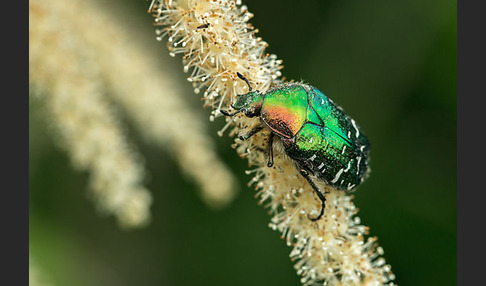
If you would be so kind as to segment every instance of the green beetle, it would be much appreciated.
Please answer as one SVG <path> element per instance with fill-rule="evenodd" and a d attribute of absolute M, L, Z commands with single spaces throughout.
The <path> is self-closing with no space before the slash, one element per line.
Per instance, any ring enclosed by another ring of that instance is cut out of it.
<path fill-rule="evenodd" d="M 253 90 L 248 80 L 242 74 L 237 73 L 238 77 L 246 82 L 249 88 L 249 92 L 238 96 L 236 101 L 232 106 L 236 111 L 232 113 L 225 110 L 220 110 L 224 116 L 233 116 L 243 111 L 248 118 L 259 116 L 261 123 L 239 138 L 244 141 L 266 127 L 272 131 L 269 142 L 269 167 L 273 166 L 273 135 L 279 136 L 283 144 L 285 153 L 295 162 L 296 166 L 302 175 L 309 183 L 322 202 L 320 214 L 315 218 L 309 218 L 314 221 L 319 220 L 324 213 L 325 203 L 325 197 L 310 176 L 312 175 L 318 179 L 337 189 L 349 191 L 357 187 L 366 178 L 369 171 L 369 160 L 370 144 L 367 138 L 353 119 L 316 88 L 310 85 L 297 83 L 287 84 L 275 87 L 262 94 L 259 90 Z"/>

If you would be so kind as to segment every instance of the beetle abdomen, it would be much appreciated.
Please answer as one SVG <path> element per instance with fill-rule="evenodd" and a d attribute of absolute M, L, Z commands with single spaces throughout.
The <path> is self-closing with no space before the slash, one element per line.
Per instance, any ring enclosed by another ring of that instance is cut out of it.
<path fill-rule="evenodd" d="M 353 119 L 346 114 L 341 108 L 336 105 L 319 90 L 312 86 L 307 85 L 309 96 L 309 106 L 313 108 L 324 123 L 322 125 L 332 130 L 344 140 L 348 141 L 352 145 L 354 145 L 359 148 L 364 145 L 366 149 L 369 149 L 369 142 L 367 138 Z"/>
<path fill-rule="evenodd" d="M 368 169 L 368 154 L 369 150 L 364 148 L 358 149 L 335 133 L 330 129 L 310 123 L 306 123 L 297 135 L 293 144 L 288 145 L 284 143 L 286 153 L 293 159 L 305 166 L 309 166 L 314 175 L 326 182 L 328 184 L 338 189 L 345 190 L 350 190 L 357 186 L 363 181 Z"/>
<path fill-rule="evenodd" d="M 365 179 L 369 166 L 369 143 L 367 138 L 359 128 L 354 120 L 316 88 L 309 85 L 302 85 L 305 89 L 308 96 L 306 122 L 295 135 L 292 141 L 283 140 L 286 153 L 302 167 L 308 169 L 316 176 L 337 189 L 350 190 L 359 185 Z"/>

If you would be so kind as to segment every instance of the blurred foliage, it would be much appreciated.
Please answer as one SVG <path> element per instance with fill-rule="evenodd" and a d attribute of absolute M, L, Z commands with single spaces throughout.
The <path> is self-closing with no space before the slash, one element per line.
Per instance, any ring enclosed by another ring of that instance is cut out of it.
<path fill-rule="evenodd" d="M 355 202 L 360 209 L 358 214 L 364 224 L 371 227 L 371 235 L 377 236 L 399 285 L 456 285 L 456 182 L 456 111 L 457 5 L 453 0 L 403 1 L 343 1 L 301 0 L 264 1 L 248 0 L 244 2 L 255 15 L 251 21 L 260 31 L 258 35 L 270 44 L 268 51 L 284 60 L 284 74 L 287 79 L 303 80 L 316 86 L 340 105 L 357 121 L 370 138 L 372 146 L 371 176 L 355 194 Z M 129 133 L 146 159 L 146 166 L 151 176 L 146 186 L 153 192 L 152 223 L 143 230 L 122 231 L 112 217 L 104 218 L 97 213 L 93 204 L 87 197 L 87 175 L 73 171 L 66 155 L 54 145 L 36 101 L 31 99 L 29 107 L 29 248 L 38 265 L 55 285 L 300 285 L 288 255 L 290 250 L 274 231 L 267 227 L 270 218 L 253 197 L 254 190 L 245 186 L 250 178 L 243 173 L 247 166 L 230 147 L 233 139 L 216 137 L 216 132 L 224 123 L 220 119 L 211 125 L 211 132 L 217 142 L 220 155 L 238 176 L 243 191 L 229 208 L 218 212 L 210 210 L 197 196 L 196 186 L 182 175 L 165 151 L 147 144 L 130 128 Z M 103 1 L 113 6 L 108 12 L 117 17 L 124 15 L 131 26 L 134 40 L 143 41 L 154 52 L 146 56 L 173 66 L 181 81 L 186 81 L 179 58 L 169 58 L 165 45 L 155 41 L 151 16 L 147 14 L 147 1 Z M 200 95 L 193 95 L 188 104 L 198 104 Z"/>

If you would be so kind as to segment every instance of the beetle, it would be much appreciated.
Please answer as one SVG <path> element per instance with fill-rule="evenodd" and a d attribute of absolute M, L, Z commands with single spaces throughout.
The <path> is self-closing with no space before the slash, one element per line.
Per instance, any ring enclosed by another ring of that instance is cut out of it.
<path fill-rule="evenodd" d="M 298 83 L 292 83 L 284 84 L 274 87 L 263 93 L 258 90 L 253 90 L 247 78 L 238 72 L 237 76 L 248 85 L 249 89 L 248 93 L 237 96 L 236 102 L 230 106 L 235 110 L 232 114 L 226 110 L 219 110 L 223 115 L 232 117 L 242 112 L 249 118 L 259 117 L 260 123 L 246 133 L 239 136 L 240 140 L 246 140 L 267 127 L 271 132 L 269 139 L 268 152 L 269 158 L 267 163 L 268 167 L 273 167 L 273 140 L 275 135 L 280 137 L 285 153 L 292 159 L 300 173 L 308 182 L 321 201 L 321 209 L 319 215 L 314 218 L 308 217 L 313 221 L 317 221 L 322 217 L 325 207 L 325 195 L 319 188 L 311 176 L 339 190 L 349 191 L 353 190 L 365 180 L 369 172 L 369 161 L 370 145 L 369 140 L 354 120 L 330 99 L 315 87 L 308 84 Z"/>

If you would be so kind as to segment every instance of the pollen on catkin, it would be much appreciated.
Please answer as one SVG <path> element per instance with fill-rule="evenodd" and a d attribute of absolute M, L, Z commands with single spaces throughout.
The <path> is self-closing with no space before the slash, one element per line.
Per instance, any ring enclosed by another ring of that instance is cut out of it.
<path fill-rule="evenodd" d="M 252 169 L 246 171 L 251 177 L 249 184 L 255 188 L 257 200 L 269 211 L 271 218 L 269 225 L 272 229 L 279 231 L 291 249 L 290 256 L 303 285 L 323 284 L 328 285 L 393 285 L 394 275 L 382 256 L 384 251 L 378 245 L 374 237 L 365 238 L 370 230 L 360 222 L 356 215 L 357 211 L 351 196 L 325 185 L 319 185 L 320 189 L 326 192 L 326 208 L 323 217 L 314 223 L 307 216 L 315 216 L 321 204 L 309 184 L 299 173 L 290 159 L 279 148 L 278 141 L 274 156 L 274 163 L 272 168 L 267 167 L 267 158 L 265 152 L 268 141 L 269 130 L 258 133 L 246 141 L 236 140 L 233 146 L 240 157 L 247 159 Z M 166 40 L 170 56 L 182 56 L 183 71 L 188 73 L 188 81 L 192 83 L 195 93 L 202 95 L 205 106 L 212 108 L 212 121 L 221 118 L 221 109 L 227 109 L 237 95 L 248 92 L 248 86 L 236 76 L 237 72 L 242 73 L 251 82 L 254 89 L 264 92 L 273 86 L 283 82 L 281 78 L 282 61 L 275 56 L 264 52 L 268 44 L 256 35 L 258 31 L 248 21 L 254 16 L 240 1 L 218 0 L 203 0 L 171 1 L 155 0 L 150 3 L 149 11 L 154 17 L 157 40 Z M 220 133 L 228 132 L 231 137 L 252 128 L 258 121 L 241 115 L 224 119 L 226 123 Z"/>

